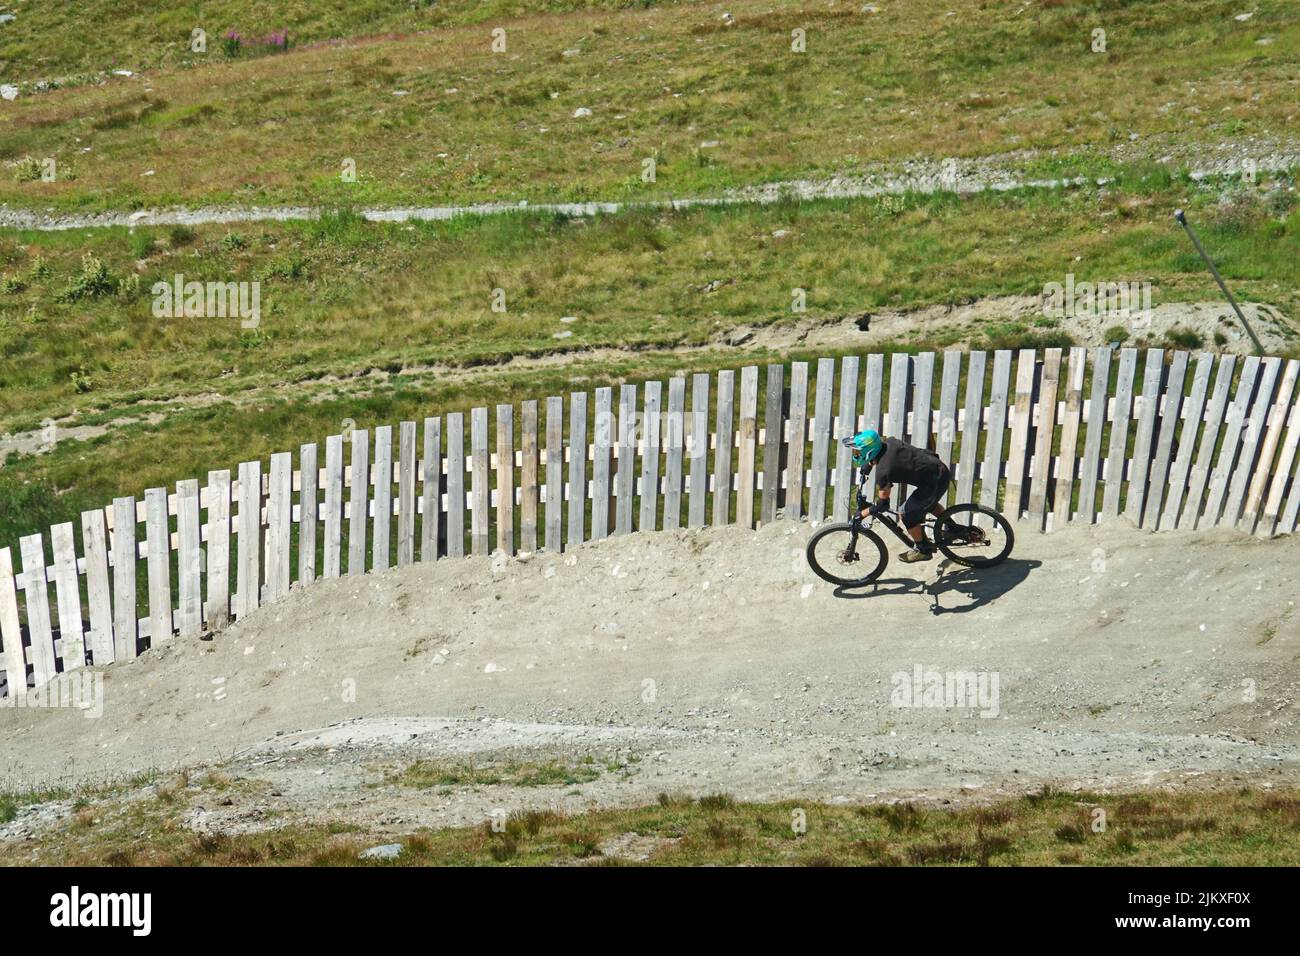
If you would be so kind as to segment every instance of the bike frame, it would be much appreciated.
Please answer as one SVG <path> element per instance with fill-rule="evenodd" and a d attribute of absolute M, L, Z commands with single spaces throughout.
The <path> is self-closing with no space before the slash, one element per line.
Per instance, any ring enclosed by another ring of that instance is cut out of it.
<path fill-rule="evenodd" d="M 897 519 L 899 512 L 890 510 L 883 515 L 864 518 L 859 514 L 861 506 L 855 506 L 855 502 L 864 499 L 863 491 L 867 482 L 863 480 L 858 483 L 854 494 L 850 496 L 849 509 L 849 520 L 852 526 L 852 544 L 856 545 L 856 537 L 860 529 L 870 528 L 877 519 L 909 548 L 915 547 L 916 543 L 905 531 Z M 933 516 L 927 516 L 923 523 L 925 527 L 930 528 L 933 536 L 932 526 L 935 520 Z"/>

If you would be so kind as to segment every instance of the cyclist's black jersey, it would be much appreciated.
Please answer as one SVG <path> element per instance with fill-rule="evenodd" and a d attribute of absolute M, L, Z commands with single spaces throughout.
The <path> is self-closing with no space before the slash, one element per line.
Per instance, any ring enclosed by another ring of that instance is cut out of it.
<path fill-rule="evenodd" d="M 884 448 L 874 467 L 876 480 L 879 485 L 901 483 L 913 485 L 926 485 L 935 481 L 945 466 L 937 454 L 931 451 L 908 444 L 896 438 L 884 439 Z"/>

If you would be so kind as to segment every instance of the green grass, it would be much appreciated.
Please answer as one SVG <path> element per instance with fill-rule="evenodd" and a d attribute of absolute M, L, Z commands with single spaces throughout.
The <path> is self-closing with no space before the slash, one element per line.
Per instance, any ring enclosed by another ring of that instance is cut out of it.
<path fill-rule="evenodd" d="M 1016 152 L 1028 172 L 1104 175 L 1114 147 L 1145 149 L 1153 160 L 1169 149 L 1254 137 L 1286 139 L 1295 128 L 1294 75 L 1300 52 L 1300 17 L 1286 0 L 1264 0 L 1247 23 L 1236 22 L 1233 3 L 1154 0 L 1022 5 L 984 0 L 913 0 L 866 14 L 855 4 L 790 3 L 773 10 L 765 0 L 736 0 L 730 27 L 713 4 L 440 3 L 430 11 L 399 6 L 374 20 L 376 2 L 266 5 L 234 0 L 204 5 L 211 40 L 230 26 L 255 34 L 286 27 L 303 41 L 363 31 L 385 34 L 363 42 L 298 47 L 287 53 L 226 61 L 215 51 L 202 64 L 177 52 L 195 25 L 192 12 L 97 0 L 87 5 L 39 5 L 5 26 L 0 56 L 20 77 L 143 63 L 165 64 L 157 73 L 21 96 L 5 106 L 0 124 L 0 158 L 19 165 L 0 179 L 0 201 L 19 207 L 93 210 L 187 203 L 447 203 L 490 200 L 629 199 L 714 193 L 726 187 L 858 170 L 921 156 L 983 156 Z M 30 177 L 31 161 L 50 157 L 59 163 L 55 182 Z M 507 28 L 507 51 L 492 53 L 492 24 Z M 1096 26 L 1107 30 L 1107 52 L 1091 52 L 1090 37 Z M 790 50 L 794 29 L 807 31 L 807 52 Z M 356 182 L 341 179 L 345 158 L 356 162 Z M 644 159 L 656 161 L 654 182 L 642 181 Z M 502 20 L 540 10 L 560 13 Z"/>
<path fill-rule="evenodd" d="M 918 865 L 1251 866 L 1294 866 L 1300 863 L 1300 795 L 1293 791 L 1153 792 L 1106 794 L 1044 791 L 987 805 L 938 810 L 914 804 L 845 806 L 812 802 L 744 803 L 721 793 L 699 798 L 665 795 L 653 806 L 569 815 L 553 809 L 520 812 L 495 825 L 417 831 L 398 836 L 343 822 L 288 826 L 267 832 L 239 835 L 194 835 L 178 823 L 200 788 L 188 787 L 152 799 L 118 803 L 108 798 L 85 802 L 72 824 L 43 838 L 33 852 L 37 864 L 172 866 L 241 865 L 395 865 L 358 860 L 359 851 L 378 843 L 401 842 L 404 850 L 396 865 L 486 865 L 623 864 L 642 856 L 649 865 L 690 866 L 717 865 L 898 866 Z M 614 848 L 622 843 L 632 851 L 619 855 Z"/>
<path fill-rule="evenodd" d="M 784 325 L 887 308 L 961 302 L 1001 294 L 1034 294 L 1066 273 L 1113 280 L 1140 275 L 1153 281 L 1156 302 L 1218 297 L 1211 279 L 1187 248 L 1167 211 L 1185 205 L 1237 294 L 1297 313 L 1300 258 L 1290 254 L 1297 225 L 1293 193 L 1268 191 L 1224 199 L 1220 184 L 1180 182 L 1157 192 L 1140 180 L 1106 189 L 1032 191 L 972 197 L 912 196 L 896 202 L 839 201 L 624 215 L 572 221 L 544 216 L 495 217 L 416 225 L 369 224 L 343 213 L 317 223 L 193 230 L 193 235 L 119 229 L 82 233 L 10 233 L 0 239 L 0 266 L 23 288 L 0 296 L 0 432 L 38 430 L 46 418 L 93 426 L 125 417 L 135 422 L 88 441 L 61 440 L 49 454 L 10 457 L 0 479 L 0 536 L 4 543 L 111 499 L 321 439 L 352 419 L 360 427 L 608 384 L 738 365 L 736 352 L 709 344 L 736 327 Z M 262 282 L 262 327 L 246 331 L 233 319 L 154 319 L 150 312 L 152 283 L 180 272 L 188 277 Z M 967 342 L 987 348 L 1069 345 L 1060 329 L 1009 320 L 905 337 L 882 347 L 915 350 Z M 802 354 L 793 339 L 787 347 L 746 352 L 744 362 L 783 360 Z M 529 355 L 566 360 L 517 369 L 502 362 Z M 808 313 L 790 312 L 790 288 L 807 288 Z M 492 289 L 505 289 L 507 313 L 491 311 Z M 102 294 L 71 297 L 66 290 L 88 285 Z"/>
<path fill-rule="evenodd" d="M 234 57 L 244 60 L 267 52 L 260 39 L 274 32 L 288 32 L 291 49 L 351 37 L 387 37 L 456 25 L 491 23 L 530 15 L 578 10 L 614 10 L 658 4 L 671 5 L 671 0 L 504 0 L 274 0 L 215 0 L 191 6 L 149 0 L 80 0 L 75 4 L 26 4 L 0 34 L 0 53 L 9 80 L 64 79 L 74 83 L 80 78 L 115 69 L 197 68 L 230 59 L 221 40 L 232 29 L 247 38 Z M 206 53 L 192 50 L 192 32 L 197 28 L 207 33 Z"/>

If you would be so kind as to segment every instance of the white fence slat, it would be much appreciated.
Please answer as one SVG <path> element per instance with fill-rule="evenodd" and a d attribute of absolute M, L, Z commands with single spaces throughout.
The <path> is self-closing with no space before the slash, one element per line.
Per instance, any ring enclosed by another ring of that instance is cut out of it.
<path fill-rule="evenodd" d="M 1047 496 L 1052 463 L 1062 352 L 1061 348 L 1049 348 L 1044 351 L 1038 406 L 1038 421 L 1034 441 L 1032 472 L 1030 476 L 1028 512 L 1037 527 L 1042 527 L 1047 515 Z"/>
<path fill-rule="evenodd" d="M 659 472 L 662 441 L 661 422 L 662 382 L 652 381 L 645 384 L 645 389 L 641 451 L 640 511 L 638 525 L 639 530 L 656 530 L 659 505 Z"/>
<path fill-rule="evenodd" d="M 23 563 L 24 601 L 27 617 L 34 688 L 41 687 L 56 675 L 56 660 L 48 593 L 47 567 L 42 534 L 36 534 L 20 538 L 20 549 Z"/>
<path fill-rule="evenodd" d="M 908 440 L 918 447 L 934 450 L 932 426 L 933 378 L 935 356 L 933 352 L 923 352 L 913 357 L 914 376 L 911 421 Z"/>
<path fill-rule="evenodd" d="M 317 539 L 320 503 L 319 498 L 320 469 L 318 463 L 318 445 L 314 443 L 301 444 L 299 451 L 298 563 L 297 580 L 300 587 L 315 581 L 317 569 Z"/>
<path fill-rule="evenodd" d="M 807 420 L 808 362 L 794 362 L 791 369 L 790 402 L 786 440 L 788 445 L 785 508 L 785 516 L 796 520 L 803 517 L 803 493 L 805 485 L 804 467 L 808 427 Z"/>
<path fill-rule="evenodd" d="M 588 498 L 587 483 L 587 393 L 573 393 L 570 398 L 570 425 L 568 487 L 567 492 L 569 507 L 566 541 L 570 546 L 579 544 L 586 540 L 586 506 Z"/>
<path fill-rule="evenodd" d="M 681 504 L 684 487 L 683 457 L 686 437 L 685 387 L 687 382 L 682 375 L 668 380 L 668 414 L 666 424 L 666 436 L 667 452 L 665 466 L 663 518 L 663 528 L 672 530 L 681 526 Z"/>
<path fill-rule="evenodd" d="M 829 446 L 833 430 L 832 408 L 834 396 L 835 360 L 827 358 L 818 360 L 816 378 L 812 438 L 812 455 L 810 468 L 808 518 L 815 523 L 825 520 L 827 513 L 827 484 L 829 477 Z"/>
<path fill-rule="evenodd" d="M 95 509 L 81 514 L 82 536 L 85 553 L 85 567 L 87 583 L 87 597 L 90 626 L 87 638 L 94 666 L 103 666 L 115 661 L 115 654 L 105 512 L 101 509 Z"/>
<path fill-rule="evenodd" d="M 538 550 L 539 461 L 538 456 L 538 404 L 531 400 L 521 403 L 521 432 L 520 441 L 521 459 L 520 482 L 520 549 L 530 553 Z"/>
<path fill-rule="evenodd" d="M 466 497 L 464 484 L 465 472 L 463 413 L 456 412 L 447 414 L 447 555 L 453 557 L 463 557 L 465 552 L 465 519 Z"/>
<path fill-rule="evenodd" d="M 1031 349 L 1023 349 L 1018 352 L 1014 411 L 1010 423 L 1010 445 L 1007 463 L 1003 511 L 1007 517 L 1013 520 L 1019 519 L 1025 507 L 1024 492 L 1029 464 L 1029 437 L 1032 423 L 1034 383 L 1037 377 L 1037 352 Z"/>
<path fill-rule="evenodd" d="M 51 546 L 53 556 L 52 579 L 55 586 L 62 660 L 64 672 L 85 666 L 86 648 L 80 594 L 80 584 L 73 526 L 69 521 L 52 526 L 50 530 Z"/>
<path fill-rule="evenodd" d="M 4 646 L 4 664 L 8 689 L 8 699 L 16 701 L 25 695 L 27 680 L 27 663 L 25 659 L 17 597 L 17 591 L 10 547 L 0 548 L 0 640 Z"/>
<path fill-rule="evenodd" d="M 1141 518 L 1141 526 L 1154 530 L 1158 525 L 1160 512 L 1166 492 L 1175 433 L 1179 424 L 1188 354 L 1179 350 L 1173 355 L 1168 374 L 1163 405 L 1160 410 L 1159 433 L 1155 441 L 1151 467 L 1149 474 L 1149 490 L 1146 495 Z"/>
<path fill-rule="evenodd" d="M 1231 355 L 1221 355 L 1212 395 L 1194 466 L 1191 472 L 1186 499 L 1176 527 L 1194 529 L 1199 521 L 1205 489 L 1208 484 L 1218 433 L 1223 423 L 1235 365 L 1235 357 Z"/>
<path fill-rule="evenodd" d="M 235 607 L 236 619 L 242 618 L 258 608 L 260 603 L 261 504 L 262 498 L 260 461 L 240 463 L 238 475 L 238 493 L 239 505 L 237 547 L 237 577 Z"/>
<path fill-rule="evenodd" d="M 1091 388 L 1086 414 L 1085 450 L 1080 475 L 1080 489 L 1077 516 L 1079 520 L 1089 524 L 1096 521 L 1098 512 L 1096 494 L 1101 465 L 1101 450 L 1108 411 L 1109 381 L 1111 362 L 1111 349 L 1099 346 L 1094 352 Z"/>
<path fill-rule="evenodd" d="M 366 570 L 366 550 L 369 507 L 370 474 L 369 451 L 369 434 L 367 430 L 355 429 L 350 433 L 351 451 L 351 465 L 348 475 L 349 486 L 348 559 L 347 572 L 349 576 L 363 575 Z"/>
<path fill-rule="evenodd" d="M 186 638 L 197 637 L 202 632 L 203 618 L 202 572 L 204 556 L 201 543 L 200 485 L 196 478 L 177 482 L 177 542 L 178 602 L 176 620 L 179 635 Z"/>
<path fill-rule="evenodd" d="M 755 494 L 758 426 L 757 418 L 758 366 L 746 366 L 741 371 L 739 420 L 737 433 L 738 439 L 736 522 L 745 528 L 753 528 L 755 520 L 754 506 Z"/>
<path fill-rule="evenodd" d="M 558 553 L 563 549 L 564 483 L 565 448 L 563 435 L 564 421 L 563 397 L 551 396 L 546 399 L 546 451 L 545 525 L 544 546 L 547 552 Z"/>
<path fill-rule="evenodd" d="M 835 443 L 834 490 L 830 497 L 829 510 L 832 517 L 838 519 L 845 505 L 848 488 L 852 485 L 856 470 L 852 463 L 852 452 L 838 440 L 856 434 L 858 417 L 857 403 L 859 372 L 859 358 L 855 356 L 845 356 L 841 363 L 839 406 L 833 436 Z"/>
<path fill-rule="evenodd" d="M 689 460 L 688 527 L 703 527 L 705 523 L 708 486 L 709 416 L 709 402 L 710 380 L 706 373 L 698 373 L 692 377 L 692 395 L 689 432 L 687 436 L 687 447 Z"/>
<path fill-rule="evenodd" d="M 604 387 L 596 389 L 595 398 L 592 503 L 592 540 L 600 540 L 608 536 L 610 529 L 611 491 L 611 467 L 612 447 L 615 437 L 613 430 L 615 425 L 612 407 L 612 388 Z"/>
<path fill-rule="evenodd" d="M 1289 360 L 1275 402 L 1270 411 L 1266 411 L 1269 421 L 1260 425 L 1266 429 L 1257 464 L 1251 479 L 1240 527 L 1253 531 L 1260 512 L 1264 494 L 1291 405 L 1291 400 L 1300 367 L 1300 361 Z M 1278 470 L 1283 473 L 1289 470 L 1290 461 L 1284 457 L 1278 464 Z M 1271 532 L 1276 512 L 1276 507 L 1267 522 L 1266 532 Z"/>
<path fill-rule="evenodd" d="M 636 470 L 637 386 L 626 384 L 620 387 L 617 424 L 617 469 L 615 482 L 616 500 L 615 534 L 629 534 L 633 529 Z"/>
<path fill-rule="evenodd" d="M 326 437 L 325 448 L 324 506 L 322 565 L 322 575 L 326 578 L 338 578 L 342 571 L 342 537 L 344 502 L 344 440 L 341 434 Z"/>
<path fill-rule="evenodd" d="M 150 647 L 156 648 L 172 639 L 174 631 L 170 568 L 170 531 L 168 509 L 168 491 L 164 488 L 153 488 L 145 491 L 147 567 L 149 604 Z"/>
<path fill-rule="evenodd" d="M 396 558 L 397 566 L 402 567 L 412 564 L 415 559 L 417 462 L 416 441 L 416 422 L 403 420 L 399 425 L 398 499 L 397 511 L 398 523 Z"/>
<path fill-rule="evenodd" d="M 1124 515 L 1136 523 L 1141 523 L 1146 499 L 1146 488 L 1150 473 L 1151 458 L 1164 375 L 1163 349 L 1152 349 L 1147 351 L 1142 392 L 1128 490 L 1125 501 Z"/>
<path fill-rule="evenodd" d="M 373 519 L 371 568 L 376 571 L 387 569 L 391 564 L 391 530 L 393 510 L 393 443 L 391 426 L 380 426 L 375 428 L 375 450 L 372 480 L 373 490 Z"/>
<path fill-rule="evenodd" d="M 910 370 L 910 357 L 904 353 L 891 354 L 889 389 L 889 403 L 885 415 L 885 426 L 881 433 L 882 437 L 894 437 L 905 440 L 907 436 L 907 407 Z M 891 491 L 895 506 L 900 507 L 907 497 L 908 489 L 903 484 L 898 484 Z"/>
<path fill-rule="evenodd" d="M 270 458 L 269 489 L 267 509 L 267 528 L 265 538 L 265 601 L 269 602 L 281 599 L 288 593 L 290 582 L 290 558 L 292 491 L 292 456 L 288 453 L 275 453 Z"/>
<path fill-rule="evenodd" d="M 1083 397 L 1083 390 L 1087 353 L 1086 348 L 1076 347 L 1070 350 L 1067 372 L 1065 401 L 1061 427 L 1060 458 L 1053 495 L 1054 527 L 1059 527 L 1073 519 L 1073 487 L 1078 460 L 1077 456 Z"/>
<path fill-rule="evenodd" d="M 1126 348 L 1121 351 L 1111 431 L 1104 480 L 1102 520 L 1117 517 L 1119 512 L 1127 454 L 1127 441 L 1132 409 L 1132 390 L 1135 373 L 1138 349 Z"/>
<path fill-rule="evenodd" d="M 936 434 L 936 451 L 942 461 L 949 465 L 950 470 L 955 477 L 956 467 L 952 453 L 957 431 L 957 402 L 961 365 L 961 352 L 956 350 L 945 350 L 943 357 L 940 390 L 940 402 L 935 430 Z M 947 504 L 951 494 L 951 487 L 944 492 L 940 500 L 940 504 Z"/>
<path fill-rule="evenodd" d="M 719 527 L 731 523 L 732 463 L 735 437 L 734 430 L 734 371 L 725 370 L 718 373 L 717 412 L 713 483 L 713 525 Z"/>
<path fill-rule="evenodd" d="M 955 503 L 967 503 L 973 501 L 974 483 L 980 460 L 979 442 L 983 420 L 983 392 L 988 353 L 982 351 L 974 351 L 969 354 L 965 399 L 960 425 L 961 441 L 959 450 L 960 460 L 956 469 L 957 482 L 955 496 Z"/>
<path fill-rule="evenodd" d="M 126 660 L 136 658 L 138 651 L 138 626 L 136 576 L 138 554 L 135 499 L 131 497 L 118 497 L 113 501 L 113 530 L 111 548 L 113 571 L 113 596 L 115 660 Z"/>
<path fill-rule="evenodd" d="M 1273 396 L 1281 366 L 1281 358 L 1267 357 L 1262 362 L 1262 374 L 1255 398 L 1248 405 L 1248 416 L 1243 423 L 1240 444 L 1240 449 L 1224 503 L 1224 509 L 1217 522 L 1221 526 L 1235 526 L 1241 514 L 1247 487 L 1256 466 L 1256 456 L 1273 402 Z M 1263 463 L 1263 470 L 1267 472 L 1271 462 Z"/>
<path fill-rule="evenodd" d="M 1168 479 L 1168 490 L 1157 526 L 1158 531 L 1176 527 L 1180 510 L 1182 506 L 1204 412 L 1210 376 L 1213 370 L 1214 355 L 1204 352 L 1199 355 L 1190 394 L 1186 402 L 1182 428 L 1176 439 L 1177 449 Z"/>
<path fill-rule="evenodd" d="M 490 511 L 491 485 L 489 439 L 489 412 L 485 406 L 471 409 L 471 555 L 476 556 L 487 556 L 490 550 Z"/>
<path fill-rule="evenodd" d="M 1235 396 L 1227 411 L 1224 427 L 1224 436 L 1216 464 L 1210 476 L 1208 497 L 1197 528 L 1217 526 L 1228 489 L 1228 484 L 1241 444 L 1241 435 L 1260 368 L 1260 357 L 1252 355 L 1245 359 Z"/>
<path fill-rule="evenodd" d="M 867 356 L 866 369 L 866 381 L 864 389 L 862 428 L 872 428 L 883 434 L 884 428 L 881 409 L 882 409 L 884 378 L 884 354 L 874 353 Z M 875 478 L 874 473 L 869 474 L 865 492 L 870 498 L 875 496 Z"/>
<path fill-rule="evenodd" d="M 783 438 L 784 365 L 773 364 L 766 367 L 765 411 L 763 437 L 762 488 L 760 507 L 760 522 L 765 525 L 776 520 L 780 497 Z"/>
<path fill-rule="evenodd" d="M 442 474 L 441 417 L 425 417 L 423 428 L 423 467 L 421 537 L 421 561 L 435 561 L 439 556 L 442 531 Z"/>
<path fill-rule="evenodd" d="M 1012 352 L 1008 350 L 996 350 L 994 356 L 994 364 L 990 390 L 990 402 L 984 456 L 981 471 L 980 505 L 997 510 L 1002 461 L 1002 454 L 1008 406 Z"/>
<path fill-rule="evenodd" d="M 515 551 L 514 520 L 515 509 L 513 405 L 499 403 L 496 407 L 497 429 L 496 500 L 496 550 L 505 555 L 513 555 Z"/>
<path fill-rule="evenodd" d="M 204 617 L 209 631 L 223 630 L 229 623 L 231 610 L 230 589 L 231 499 L 232 484 L 230 470 L 216 470 L 208 472 L 207 487 L 206 599 Z"/>

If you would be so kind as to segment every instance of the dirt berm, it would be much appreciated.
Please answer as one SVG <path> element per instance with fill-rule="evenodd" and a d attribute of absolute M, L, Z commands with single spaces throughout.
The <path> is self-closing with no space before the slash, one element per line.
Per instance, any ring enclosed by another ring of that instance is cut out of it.
<path fill-rule="evenodd" d="M 1300 643 L 1300 537 L 1264 541 L 1233 532 L 1149 533 L 1122 524 L 1040 533 L 1021 527 L 1013 559 L 987 572 L 892 562 L 877 586 L 842 596 L 810 574 L 802 556 L 810 526 L 781 521 L 756 532 L 738 528 L 641 534 L 583 545 L 569 554 L 441 561 L 371 576 L 319 582 L 204 642 L 185 639 L 105 670 L 103 716 L 92 720 L 72 710 L 0 709 L 0 785 L 13 788 L 124 777 L 139 770 L 215 766 L 273 785 L 253 816 L 304 817 L 366 815 L 371 821 L 440 824 L 479 820 L 495 806 L 539 802 L 578 807 L 649 802 L 662 791 L 854 801 L 901 795 L 993 796 L 1048 783 L 1106 790 L 1178 783 L 1267 786 L 1300 781 L 1300 743 L 1296 731 Z M 505 756 L 608 766 L 569 786 L 413 790 L 372 785 L 416 758 L 492 761 Z M 924 697 L 931 673 L 973 672 L 985 696 L 957 701 Z M 240 805 L 222 809 L 236 826 Z"/>

